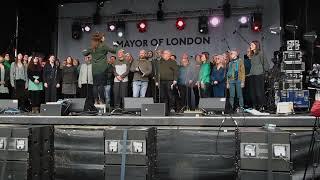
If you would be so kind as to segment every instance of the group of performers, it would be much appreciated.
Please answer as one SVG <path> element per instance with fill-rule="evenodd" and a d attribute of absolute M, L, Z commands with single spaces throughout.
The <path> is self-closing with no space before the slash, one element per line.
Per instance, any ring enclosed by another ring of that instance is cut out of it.
<path fill-rule="evenodd" d="M 49 55 L 47 62 L 36 54 L 30 56 L 19 54 L 12 64 L 7 57 L 0 56 L 0 98 L 10 98 L 9 93 L 10 89 L 14 92 L 12 97 L 19 100 L 19 108 L 24 109 L 29 99 L 31 103 L 33 113 L 38 113 L 43 92 L 45 102 L 51 102 L 61 98 L 86 97 L 86 110 L 94 110 L 94 104 L 107 104 L 114 108 L 123 108 L 123 97 L 153 97 L 156 102 L 166 103 L 168 112 L 176 112 L 185 109 L 196 109 L 200 98 L 217 97 L 227 97 L 233 110 L 242 111 L 246 106 L 261 110 L 265 103 L 264 77 L 269 68 L 269 64 L 262 52 L 258 41 L 252 41 L 246 53 L 242 58 L 238 49 L 233 49 L 220 54 L 214 54 L 211 59 L 208 52 L 202 52 L 194 56 L 184 52 L 179 60 L 170 50 L 160 50 L 152 51 L 140 50 L 138 59 L 134 59 L 131 54 L 117 47 L 115 42 L 113 48 L 106 45 L 104 33 L 93 33 L 91 40 L 91 47 L 81 53 L 84 55 L 84 62 L 80 66 L 78 61 L 69 56 L 61 65 L 54 55 Z"/>

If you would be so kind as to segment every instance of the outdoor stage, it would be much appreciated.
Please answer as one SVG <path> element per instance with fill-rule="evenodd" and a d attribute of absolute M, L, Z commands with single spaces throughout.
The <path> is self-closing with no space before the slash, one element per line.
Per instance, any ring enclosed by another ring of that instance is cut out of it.
<path fill-rule="evenodd" d="M 182 116 L 153 117 L 131 116 L 126 115 L 120 116 L 39 116 L 32 116 L 16 115 L 0 116 L 0 124 L 11 124 L 34 125 L 78 125 L 101 126 L 152 126 L 156 127 L 167 126 L 194 127 L 220 127 L 224 119 L 223 127 L 236 127 L 237 125 L 240 127 L 260 127 L 266 124 L 274 124 L 278 127 L 313 127 L 315 117 L 306 114 L 302 115 L 276 115 L 262 116 L 238 115 L 221 115 L 200 117 Z"/>

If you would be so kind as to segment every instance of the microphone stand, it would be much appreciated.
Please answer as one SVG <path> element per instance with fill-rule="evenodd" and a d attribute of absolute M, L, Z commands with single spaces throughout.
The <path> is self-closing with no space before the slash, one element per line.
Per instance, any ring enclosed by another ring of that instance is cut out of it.
<path fill-rule="evenodd" d="M 250 45 L 250 42 L 246 40 L 240 32 L 237 31 L 239 30 L 235 30 L 233 33 L 233 34 L 237 34 L 241 39 L 249 45 Z"/>

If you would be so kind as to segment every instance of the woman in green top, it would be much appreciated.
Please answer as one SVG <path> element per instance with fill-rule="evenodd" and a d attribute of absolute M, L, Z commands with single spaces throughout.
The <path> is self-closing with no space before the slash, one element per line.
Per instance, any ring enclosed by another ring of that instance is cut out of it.
<path fill-rule="evenodd" d="M 211 69 L 210 64 L 207 60 L 207 58 L 205 54 L 202 54 L 201 57 L 201 61 L 202 63 L 200 67 L 199 77 L 199 81 L 198 86 L 200 88 L 201 92 L 201 96 L 202 98 L 206 98 L 209 97 L 209 93 L 208 90 L 210 83 L 210 75 Z"/>
<path fill-rule="evenodd" d="M 101 97 L 101 99 L 104 99 L 104 92 L 99 91 L 100 89 L 104 90 L 103 82 L 105 78 L 105 72 L 108 66 L 105 60 L 107 58 L 107 54 L 110 53 L 116 53 L 117 49 L 116 48 L 112 48 L 108 46 L 103 42 L 105 42 L 105 38 L 103 33 L 95 33 L 92 35 L 91 42 L 91 48 L 83 51 L 83 55 L 88 56 L 90 53 L 92 56 L 92 65 L 93 85 L 93 91 L 95 95 L 95 97 Z M 114 43 L 112 44 L 115 46 L 118 44 Z"/>

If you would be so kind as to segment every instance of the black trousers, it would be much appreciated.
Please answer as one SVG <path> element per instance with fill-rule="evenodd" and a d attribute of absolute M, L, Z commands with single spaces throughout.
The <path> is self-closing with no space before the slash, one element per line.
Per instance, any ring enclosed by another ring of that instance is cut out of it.
<path fill-rule="evenodd" d="M 204 83 L 204 87 L 200 87 L 201 98 L 206 98 L 210 97 L 210 91 L 209 93 L 210 88 L 210 84 L 206 83 L 205 85 Z"/>
<path fill-rule="evenodd" d="M 80 97 L 82 98 L 86 98 L 84 109 L 84 111 L 90 111 L 95 110 L 94 104 L 93 91 L 93 85 L 91 84 L 82 84 L 82 86 L 80 90 Z"/>
<path fill-rule="evenodd" d="M 18 105 L 19 109 L 23 109 L 22 110 L 26 108 L 27 96 L 27 92 L 26 94 L 27 90 L 25 88 L 25 81 L 23 80 L 16 80 L 15 82 L 15 86 L 14 91 L 15 97 L 18 101 Z"/>
<path fill-rule="evenodd" d="M 174 109 L 175 97 L 173 93 L 173 89 L 172 91 L 171 86 L 173 81 L 160 81 L 160 100 L 162 103 L 166 103 L 166 108 L 168 113 L 170 111 L 168 110 Z"/>
<path fill-rule="evenodd" d="M 245 87 L 243 89 L 244 106 L 246 108 L 251 108 L 252 106 L 252 100 L 251 102 L 252 97 L 250 96 L 252 96 L 251 89 L 252 87 L 251 86 L 252 82 L 253 84 L 251 76 L 246 76 L 245 83 Z"/>
<path fill-rule="evenodd" d="M 52 80 L 53 81 L 49 81 L 47 82 L 48 84 L 48 88 L 45 88 L 45 102 L 56 102 L 57 100 L 57 91 L 56 84 L 57 84 L 56 82 Z"/>
<path fill-rule="evenodd" d="M 32 108 L 33 107 L 40 107 L 41 101 L 41 95 L 42 91 L 30 91 L 31 101 Z"/>
<path fill-rule="evenodd" d="M 128 96 L 128 82 L 114 82 L 113 88 L 114 102 L 114 107 L 117 108 L 122 108 L 123 106 L 123 98 Z"/>
<path fill-rule="evenodd" d="M 250 90 L 251 96 L 251 100 L 253 107 L 258 108 L 264 105 L 265 105 L 265 92 L 264 83 L 265 83 L 264 79 L 264 75 L 252 75 L 251 77 Z"/>

